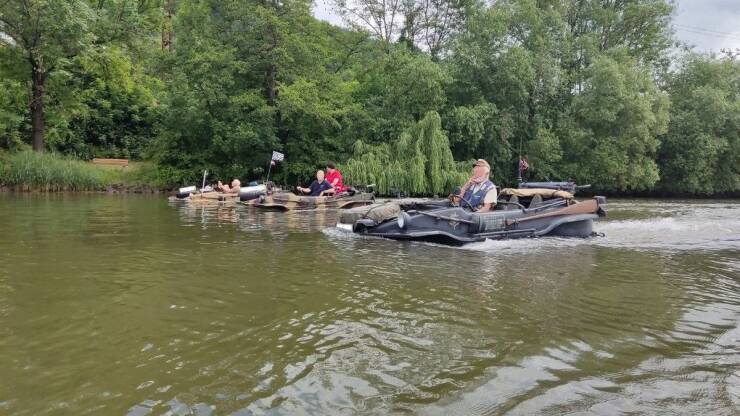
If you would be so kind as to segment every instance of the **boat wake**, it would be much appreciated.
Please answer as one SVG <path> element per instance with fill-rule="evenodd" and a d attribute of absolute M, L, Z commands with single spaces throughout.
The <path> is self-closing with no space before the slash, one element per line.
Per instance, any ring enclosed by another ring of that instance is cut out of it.
<path fill-rule="evenodd" d="M 611 247 L 643 249 L 674 250 L 715 250 L 740 249 L 740 205 L 730 208 L 724 207 L 715 209 L 703 207 L 672 216 L 642 219 L 634 219 L 610 221 L 595 224 L 595 230 L 607 236 L 602 240 L 598 240 L 600 244 Z"/>
<path fill-rule="evenodd" d="M 594 224 L 594 231 L 605 236 L 582 239 L 572 238 L 541 238 L 534 242 L 528 239 L 524 240 L 487 241 L 466 246 L 463 248 L 483 251 L 552 249 L 553 248 L 573 247 L 586 244 L 599 247 L 622 248 L 640 250 L 665 250 L 669 251 L 690 250 L 740 250 L 740 221 L 736 218 L 717 218 L 709 219 L 690 214 L 675 217 L 628 220 L 617 220 L 598 222 Z"/>
<path fill-rule="evenodd" d="M 501 253 L 530 252 L 534 250 L 550 250 L 575 247 L 586 245 L 600 247 L 641 250 L 677 251 L 690 250 L 740 250 L 740 204 L 676 203 L 658 206 L 641 203 L 631 204 L 622 202 L 610 207 L 610 217 L 594 223 L 594 231 L 604 237 L 580 238 L 564 238 L 552 237 L 533 239 L 490 240 L 464 245 L 461 249 Z M 327 235 L 344 238 L 351 232 L 350 225 L 338 224 L 337 227 L 326 231 Z"/>

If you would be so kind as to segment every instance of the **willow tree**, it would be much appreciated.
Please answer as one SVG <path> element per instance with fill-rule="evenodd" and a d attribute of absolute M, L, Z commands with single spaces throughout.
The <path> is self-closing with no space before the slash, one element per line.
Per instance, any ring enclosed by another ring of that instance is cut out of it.
<path fill-rule="evenodd" d="M 358 141 L 354 146 L 354 154 L 343 167 L 348 180 L 354 184 L 375 184 L 377 191 L 382 194 L 389 194 L 394 189 L 409 195 L 435 194 L 440 195 L 450 192 L 454 186 L 463 183 L 466 178 L 467 170 L 463 165 L 454 161 L 447 137 L 441 127 L 440 116 L 435 112 L 428 112 L 421 120 L 403 132 L 399 140 L 393 143 L 385 143 L 373 146 Z"/>

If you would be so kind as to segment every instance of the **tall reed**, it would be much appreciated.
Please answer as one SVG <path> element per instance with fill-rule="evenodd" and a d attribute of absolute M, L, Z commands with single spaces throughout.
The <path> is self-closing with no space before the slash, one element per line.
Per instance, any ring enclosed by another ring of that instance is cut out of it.
<path fill-rule="evenodd" d="M 27 187 L 31 189 L 50 191 L 72 190 L 76 191 L 103 190 L 120 176 L 118 172 L 85 162 L 65 157 L 52 153 L 42 153 L 30 151 L 21 151 L 12 153 L 0 154 L 0 185 L 8 187 Z"/>

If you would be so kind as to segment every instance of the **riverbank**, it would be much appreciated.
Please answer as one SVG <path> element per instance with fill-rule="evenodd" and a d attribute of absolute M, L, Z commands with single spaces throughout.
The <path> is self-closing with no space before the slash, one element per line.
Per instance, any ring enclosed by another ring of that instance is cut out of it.
<path fill-rule="evenodd" d="M 170 192 L 178 186 L 186 186 L 187 184 L 172 184 L 172 180 L 161 174 L 160 170 L 155 163 L 143 161 L 131 161 L 127 167 L 98 165 L 53 153 L 41 153 L 29 151 L 0 152 L 0 192 L 84 192 L 154 194 Z M 589 197 L 595 194 L 603 195 L 609 198 L 660 198 L 683 199 L 729 199 L 740 198 L 740 192 L 717 194 L 702 194 L 669 192 L 658 189 L 648 191 L 632 192 L 595 192 L 588 190 L 580 191 L 578 197 Z M 376 194 L 381 197 L 400 195 L 392 194 Z M 430 193 L 421 196 L 434 196 Z"/>
<path fill-rule="evenodd" d="M 148 162 L 131 162 L 127 167 L 99 165 L 51 153 L 41 153 L 28 151 L 0 153 L 0 192 L 96 192 L 119 193 L 159 193 L 172 189 L 158 178 L 156 165 Z"/>
<path fill-rule="evenodd" d="M 0 193 L 55 193 L 108 194 L 151 194 L 155 195 L 164 193 L 173 192 L 170 189 L 156 188 L 144 185 L 113 184 L 103 189 L 85 190 L 78 190 L 58 188 L 51 187 L 47 188 L 39 187 L 34 187 L 27 185 L 6 186 L 0 185 Z"/>

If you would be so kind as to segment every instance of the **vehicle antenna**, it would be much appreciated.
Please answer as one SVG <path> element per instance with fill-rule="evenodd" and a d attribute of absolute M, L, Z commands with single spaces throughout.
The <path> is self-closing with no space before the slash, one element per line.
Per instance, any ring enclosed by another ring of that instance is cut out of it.
<path fill-rule="evenodd" d="M 518 173 L 517 180 L 518 184 L 521 184 L 523 180 L 522 177 L 521 163 L 522 159 L 522 138 L 520 134 L 519 141 L 519 159 L 517 162 L 517 169 Z"/>

